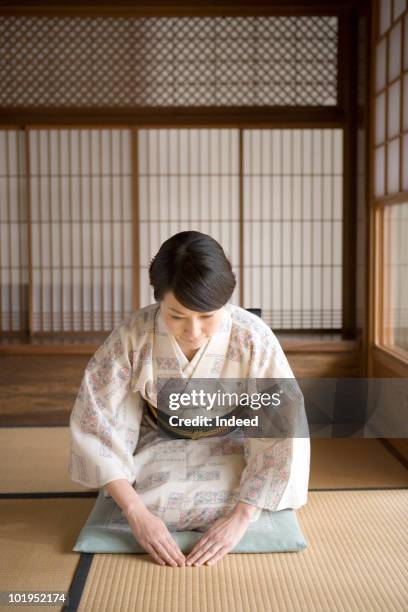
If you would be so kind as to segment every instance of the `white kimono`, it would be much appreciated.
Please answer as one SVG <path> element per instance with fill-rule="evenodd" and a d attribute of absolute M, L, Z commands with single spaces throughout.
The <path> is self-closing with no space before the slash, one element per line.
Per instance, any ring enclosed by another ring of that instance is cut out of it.
<path fill-rule="evenodd" d="M 166 329 L 157 303 L 141 309 L 116 327 L 88 363 L 70 419 L 71 449 L 69 472 L 72 480 L 91 488 L 101 487 L 116 479 L 128 479 L 152 513 L 162 518 L 170 530 L 204 529 L 220 516 L 232 509 L 241 500 L 258 507 L 251 520 L 257 520 L 262 509 L 274 511 L 302 506 L 307 500 L 310 459 L 310 438 L 245 438 L 233 432 L 225 436 L 190 439 L 166 439 L 158 434 L 144 400 L 157 407 L 157 377 L 210 378 L 292 378 L 293 374 L 277 338 L 266 324 L 258 317 L 237 306 L 225 304 L 219 328 L 189 362 L 174 338 Z"/>

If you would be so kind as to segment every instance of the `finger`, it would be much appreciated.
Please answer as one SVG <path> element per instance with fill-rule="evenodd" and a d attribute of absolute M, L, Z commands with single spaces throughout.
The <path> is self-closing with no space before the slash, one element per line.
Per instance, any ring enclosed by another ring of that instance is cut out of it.
<path fill-rule="evenodd" d="M 156 552 L 152 546 L 150 545 L 144 545 L 145 550 L 146 550 L 153 559 L 160 565 L 165 565 L 165 563 Z"/>
<path fill-rule="evenodd" d="M 201 545 L 198 544 L 200 543 L 196 543 L 196 544 L 193 548 L 188 554 L 186 558 L 186 561 L 191 561 L 191 560 L 197 552 L 201 549 Z"/>
<path fill-rule="evenodd" d="M 216 542 L 209 546 L 198 555 L 193 563 L 196 566 L 198 566 L 205 562 L 206 560 L 210 558 L 224 545 L 219 542 Z"/>
<path fill-rule="evenodd" d="M 218 561 L 222 558 L 229 552 L 227 547 L 222 547 L 213 557 L 209 558 L 206 562 L 207 565 L 212 565 Z"/>
<path fill-rule="evenodd" d="M 203 549 L 210 540 L 210 536 L 205 535 L 207 536 L 204 536 L 199 540 L 198 541 L 193 548 L 189 553 L 186 559 L 186 561 L 191 561 L 196 557 L 197 553 L 202 553 Z"/>
<path fill-rule="evenodd" d="M 166 537 L 167 540 L 172 547 L 183 559 L 185 558 L 183 553 L 175 540 L 172 534 L 167 530 Z"/>
<path fill-rule="evenodd" d="M 175 541 L 170 535 L 167 539 L 169 546 L 171 546 L 173 553 L 175 554 L 178 561 L 184 564 L 185 558 L 185 557 L 181 550 Z"/>
<path fill-rule="evenodd" d="M 194 562 L 194 566 L 200 566 L 205 563 L 215 555 L 224 546 L 219 542 L 215 544 L 201 556 Z"/>
<path fill-rule="evenodd" d="M 167 541 L 161 542 L 157 541 L 153 544 L 156 551 L 162 559 L 170 565 L 174 567 L 178 565 L 170 546 L 168 545 Z"/>
<path fill-rule="evenodd" d="M 185 557 L 178 545 L 174 539 L 166 524 L 164 523 L 163 523 L 165 530 L 163 535 L 170 546 L 175 553 L 179 560 L 183 562 L 185 561 Z"/>
<path fill-rule="evenodd" d="M 186 560 L 186 564 L 188 565 L 192 565 L 199 556 L 202 555 L 205 550 L 207 550 L 208 546 L 209 545 L 203 544 L 200 546 L 196 546 L 189 554 Z"/>

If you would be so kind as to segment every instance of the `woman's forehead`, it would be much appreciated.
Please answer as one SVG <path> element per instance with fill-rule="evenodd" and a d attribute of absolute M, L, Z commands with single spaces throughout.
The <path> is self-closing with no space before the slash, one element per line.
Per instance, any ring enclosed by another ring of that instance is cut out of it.
<path fill-rule="evenodd" d="M 167 309 L 171 310 L 173 312 L 187 316 L 199 316 L 203 314 L 203 312 L 196 311 L 188 309 L 179 302 L 174 295 L 172 291 L 168 291 L 163 297 L 162 301 L 165 305 Z M 215 311 L 208 311 L 211 312 L 217 312 Z"/>

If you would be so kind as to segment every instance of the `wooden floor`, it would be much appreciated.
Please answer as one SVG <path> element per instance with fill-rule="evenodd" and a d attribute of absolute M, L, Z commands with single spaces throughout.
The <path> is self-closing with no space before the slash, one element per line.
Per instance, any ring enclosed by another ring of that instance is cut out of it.
<path fill-rule="evenodd" d="M 80 385 L 84 370 L 89 360 L 89 355 L 69 355 L 58 354 L 54 355 L 0 355 L 0 425 L 68 425 L 69 417 Z"/>
<path fill-rule="evenodd" d="M 57 348 L 53 351 L 52 346 L 45 347 L 49 353 L 22 354 L 0 351 L 0 425 L 40 425 L 49 426 L 68 425 L 69 419 L 85 368 L 92 355 L 92 350 L 84 345 L 85 352 L 65 354 Z M 353 343 L 351 349 L 346 342 L 342 348 L 340 344 L 337 351 L 324 350 L 315 343 L 315 349 L 301 350 L 301 347 L 287 352 L 289 362 L 296 376 L 300 378 L 328 377 L 333 378 L 354 377 L 358 375 L 359 352 Z M 70 350 L 76 351 L 75 345 L 70 345 Z"/>

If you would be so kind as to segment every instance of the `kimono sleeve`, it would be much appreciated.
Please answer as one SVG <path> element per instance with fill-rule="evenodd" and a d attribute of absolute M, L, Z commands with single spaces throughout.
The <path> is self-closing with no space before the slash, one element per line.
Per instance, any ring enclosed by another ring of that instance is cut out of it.
<path fill-rule="evenodd" d="M 70 418 L 70 435 L 71 447 L 68 471 L 72 480 L 88 487 L 97 488 L 117 479 L 127 479 L 131 484 L 135 479 L 133 454 L 138 440 L 142 413 L 141 395 L 130 390 L 132 374 L 132 354 L 129 332 L 124 328 L 116 328 L 90 360 L 85 370 L 79 391 Z"/>
<path fill-rule="evenodd" d="M 310 458 L 310 438 L 249 438 L 244 439 L 244 450 L 246 465 L 241 475 L 240 488 L 240 500 L 264 509 L 272 511 L 278 511 L 285 508 L 297 508 L 306 503 L 308 486 Z M 269 342 L 254 346 L 251 360 L 249 378 L 295 378 L 279 342 L 270 330 Z M 299 389 L 301 400 L 300 408 L 305 418 L 303 397 Z"/>

